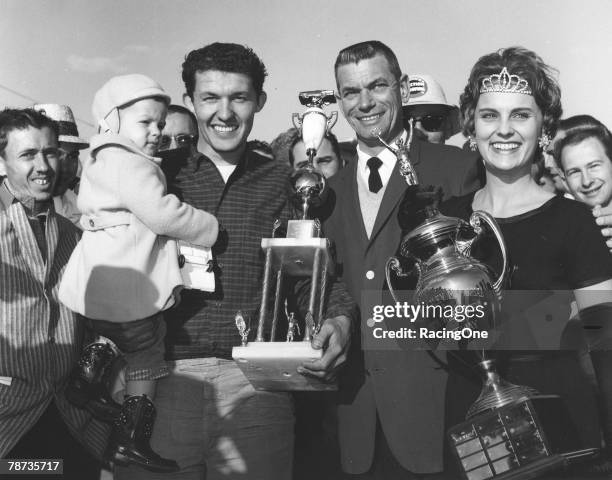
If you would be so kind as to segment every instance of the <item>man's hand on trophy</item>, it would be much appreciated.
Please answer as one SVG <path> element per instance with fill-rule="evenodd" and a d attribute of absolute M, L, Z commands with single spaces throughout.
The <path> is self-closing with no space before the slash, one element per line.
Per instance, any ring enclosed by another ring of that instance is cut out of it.
<path fill-rule="evenodd" d="M 323 349 L 323 355 L 319 360 L 306 362 L 300 367 L 298 367 L 298 373 L 319 378 L 329 382 L 334 381 L 339 370 L 346 361 L 350 343 L 351 319 L 346 316 L 336 316 L 338 317 L 328 318 L 323 322 L 320 331 L 312 338 L 312 347 L 315 349 Z"/>
<path fill-rule="evenodd" d="M 609 247 L 611 254 L 612 252 L 612 201 L 611 204 L 605 207 L 599 206 L 595 206 L 592 211 L 595 218 L 596 223 L 601 227 L 601 233 L 606 239 L 607 246 Z"/>

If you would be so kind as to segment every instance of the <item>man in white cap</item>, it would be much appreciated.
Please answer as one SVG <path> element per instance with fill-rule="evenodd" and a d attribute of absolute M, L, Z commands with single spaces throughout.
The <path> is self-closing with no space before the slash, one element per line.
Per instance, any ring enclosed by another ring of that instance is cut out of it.
<path fill-rule="evenodd" d="M 33 108 L 56 122 L 58 126 L 59 132 L 60 168 L 54 192 L 54 205 L 57 213 L 69 219 L 75 225 L 80 228 L 79 221 L 81 216 L 76 204 L 77 197 L 74 188 L 77 178 L 77 174 L 79 167 L 79 151 L 88 148 L 89 144 L 80 137 L 72 110 L 67 105 L 51 104 L 36 104 Z"/>
<path fill-rule="evenodd" d="M 444 92 L 441 86 L 430 74 L 417 74 L 409 76 L 409 99 L 403 101 L 404 118 L 413 120 L 415 129 L 422 134 L 423 139 L 431 143 L 444 144 L 446 140 L 460 131 L 459 110 L 457 106 L 448 103 Z"/>

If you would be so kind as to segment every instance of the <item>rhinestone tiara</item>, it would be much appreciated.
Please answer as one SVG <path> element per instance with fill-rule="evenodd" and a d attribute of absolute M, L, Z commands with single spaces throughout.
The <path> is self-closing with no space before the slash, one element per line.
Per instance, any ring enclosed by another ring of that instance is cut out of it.
<path fill-rule="evenodd" d="M 506 67 L 505 66 L 499 74 L 493 74 L 483 79 L 481 85 L 480 94 L 493 92 L 512 93 L 519 93 L 528 95 L 532 95 L 532 91 L 527 81 L 523 78 L 517 75 L 510 75 Z"/>

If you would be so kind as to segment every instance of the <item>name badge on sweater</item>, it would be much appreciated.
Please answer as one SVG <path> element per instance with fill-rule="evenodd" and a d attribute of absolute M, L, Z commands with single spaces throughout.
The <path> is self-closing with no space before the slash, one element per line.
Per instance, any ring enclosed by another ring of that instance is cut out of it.
<path fill-rule="evenodd" d="M 198 246 L 182 241 L 177 241 L 178 251 L 178 260 L 184 287 L 188 289 L 195 289 L 208 292 L 215 292 L 215 279 L 213 269 L 213 257 L 211 248 Z"/>

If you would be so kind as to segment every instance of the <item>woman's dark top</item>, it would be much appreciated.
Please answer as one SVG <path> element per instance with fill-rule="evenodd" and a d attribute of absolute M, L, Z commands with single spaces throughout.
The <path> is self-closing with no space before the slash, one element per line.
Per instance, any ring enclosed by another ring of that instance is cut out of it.
<path fill-rule="evenodd" d="M 568 291 L 597 284 L 612 277 L 612 258 L 600 230 L 587 206 L 578 202 L 557 196 L 535 209 L 513 217 L 496 219 L 504 237 L 509 259 L 510 276 L 504 290 Z M 572 351 L 500 351 L 487 353 L 487 357 L 497 357 L 500 372 L 508 381 L 533 387 L 545 394 L 560 394 L 565 400 L 584 446 L 598 446 L 599 430 L 596 405 L 591 385 L 580 363 L 577 353 Z M 482 384 L 476 365 L 478 359 L 474 352 L 454 352 L 449 358 L 450 373 L 447 394 L 447 427 L 462 422 L 469 407 L 477 397 Z M 475 243 L 471 255 L 499 272 L 501 268 L 501 255 L 494 236 L 487 234 L 485 238 Z M 460 197 L 454 197 L 441 204 L 440 211 L 445 215 L 467 220 L 472 213 L 473 193 Z M 565 316 L 554 320 L 565 323 L 569 317 L 569 304 Z M 525 318 L 511 318 L 519 328 Z M 529 295 L 525 295 L 525 302 L 530 303 Z M 527 311 L 522 305 L 519 311 Z"/>
<path fill-rule="evenodd" d="M 597 284 L 612 277 L 612 258 L 601 232 L 587 206 L 581 203 L 556 195 L 538 208 L 513 217 L 496 219 L 504 238 L 509 255 L 511 274 L 506 289 L 515 290 L 572 290 Z M 473 211 L 472 207 L 475 191 L 467 195 L 452 198 L 442 204 L 440 210 L 444 215 L 461 218 L 467 220 Z M 474 245 L 473 255 L 499 272 L 501 264 L 501 256 L 494 237 L 492 243 L 485 240 Z"/>

